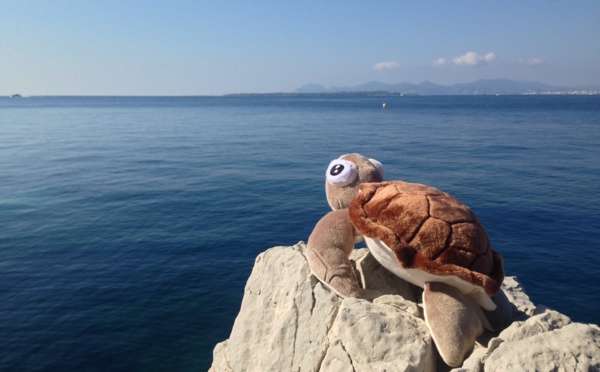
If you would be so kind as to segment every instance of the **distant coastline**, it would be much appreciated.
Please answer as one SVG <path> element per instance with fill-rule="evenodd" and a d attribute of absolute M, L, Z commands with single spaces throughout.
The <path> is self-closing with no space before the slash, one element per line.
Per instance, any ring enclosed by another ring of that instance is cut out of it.
<path fill-rule="evenodd" d="M 538 92 L 508 93 L 481 93 L 445 94 L 434 94 L 430 93 L 426 94 L 412 93 L 405 93 L 393 91 L 358 91 L 354 92 L 350 91 L 314 93 L 287 93 L 283 92 L 271 93 L 236 93 L 224 94 L 223 97 L 244 97 L 261 96 L 284 97 L 306 96 L 311 97 L 336 96 L 346 96 L 350 97 L 354 96 L 389 97 L 399 97 L 422 96 L 441 96 L 445 95 L 452 96 L 481 96 L 512 95 L 569 95 L 600 95 L 600 90 L 596 91 L 560 91 Z"/>
<path fill-rule="evenodd" d="M 506 79 L 481 79 L 470 83 L 447 85 L 441 85 L 427 81 L 417 84 L 410 83 L 388 84 L 375 81 L 351 87 L 335 87 L 327 88 L 318 84 L 309 84 L 296 89 L 293 93 L 335 93 L 339 94 L 364 93 L 395 95 L 519 95 L 523 94 L 566 95 L 600 95 L 600 85 L 569 86 L 563 87 L 554 86 L 534 81 L 518 81 Z"/>
<path fill-rule="evenodd" d="M 406 96 L 410 95 L 397 92 L 391 91 L 344 91 L 340 92 L 302 93 L 293 92 L 259 93 L 238 93 L 224 94 L 223 96 L 229 97 L 236 96 L 244 97 L 245 96 L 266 96 L 280 97 L 309 96 L 315 97 L 330 96 L 379 96 L 383 97 L 396 96 Z"/>
<path fill-rule="evenodd" d="M 419 96 L 442 95 L 600 95 L 600 85 L 590 85 L 558 87 L 534 81 L 518 81 L 506 79 L 482 79 L 469 83 L 464 83 L 449 85 L 441 85 L 427 81 L 416 84 L 404 82 L 397 84 L 389 84 L 376 81 L 350 87 L 333 87 L 327 88 L 319 84 L 307 84 L 291 92 L 263 93 L 242 93 L 226 94 L 226 96 L 252 96 L 256 95 L 267 96 L 285 96 L 302 95 L 319 96 L 332 94 L 350 96 L 358 95 L 381 96 Z"/>
<path fill-rule="evenodd" d="M 414 96 L 461 96 L 532 95 L 600 95 L 600 85 L 588 84 L 589 85 L 559 87 L 533 81 L 518 81 L 506 79 L 491 79 L 489 80 L 479 80 L 469 83 L 464 83 L 449 85 L 441 85 L 427 81 L 416 84 L 410 83 L 389 84 L 376 81 L 350 87 L 333 87 L 327 88 L 319 84 L 308 84 L 290 92 L 268 92 L 264 93 L 250 92 L 229 93 L 218 95 L 151 95 L 31 95 L 12 94 L 3 97 L 11 98 L 32 97 L 163 97 L 215 97 L 222 96 L 226 97 L 239 96 L 243 97 L 252 96 L 276 96 L 280 97 L 291 96 L 310 96 L 315 97 L 336 95 L 341 96 L 362 96 L 385 97 Z"/>

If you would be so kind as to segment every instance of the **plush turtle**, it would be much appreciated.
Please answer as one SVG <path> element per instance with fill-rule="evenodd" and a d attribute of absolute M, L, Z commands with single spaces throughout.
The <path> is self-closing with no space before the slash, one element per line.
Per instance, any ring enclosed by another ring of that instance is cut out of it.
<path fill-rule="evenodd" d="M 319 220 L 308 241 L 308 259 L 311 269 L 316 277 L 343 297 L 371 298 L 373 293 L 361 287 L 352 269 L 348 256 L 357 241 L 364 239 L 372 255 L 391 272 L 423 289 L 423 304 L 425 320 L 442 359 L 450 366 L 456 367 L 461 365 L 467 353 L 473 348 L 476 337 L 483 333 L 483 327 L 493 330 L 504 327 L 511 319 L 512 311 L 510 304 L 500 289 L 504 276 L 502 257 L 492 249 L 486 231 L 473 212 L 456 198 L 432 187 L 398 181 L 383 182 L 383 169 L 380 163 L 357 154 L 348 154 L 330 163 L 327 172 L 326 191 L 329 204 L 334 210 Z"/>

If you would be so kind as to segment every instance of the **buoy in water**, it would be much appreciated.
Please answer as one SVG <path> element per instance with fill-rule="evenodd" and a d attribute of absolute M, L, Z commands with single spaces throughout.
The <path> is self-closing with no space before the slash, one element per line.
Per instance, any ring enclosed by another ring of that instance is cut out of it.
<path fill-rule="evenodd" d="M 383 103 L 382 108 L 384 109 L 388 108 L 387 107 L 386 103 Z"/>

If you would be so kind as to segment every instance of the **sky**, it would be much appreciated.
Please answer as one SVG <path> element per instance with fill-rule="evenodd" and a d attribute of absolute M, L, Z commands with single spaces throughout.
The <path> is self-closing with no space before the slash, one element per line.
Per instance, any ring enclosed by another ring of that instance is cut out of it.
<path fill-rule="evenodd" d="M 504 78 L 565 86 L 589 84 L 600 85 L 600 0 L 554 1 L 523 0 L 365 1 L 303 1 L 101 0 L 0 0 L 0 95 L 19 93 L 23 95 L 218 95 L 232 93 L 291 92 L 306 84 L 343 87 L 377 81 L 393 84 L 404 82 L 417 83 L 428 81 L 443 85 L 471 82 L 480 79 Z"/>

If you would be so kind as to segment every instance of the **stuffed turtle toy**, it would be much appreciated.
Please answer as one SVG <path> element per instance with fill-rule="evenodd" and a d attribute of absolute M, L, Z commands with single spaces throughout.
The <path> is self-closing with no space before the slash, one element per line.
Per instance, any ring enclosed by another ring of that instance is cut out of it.
<path fill-rule="evenodd" d="M 370 252 L 380 264 L 399 277 L 424 289 L 422 298 L 425 320 L 440 355 L 446 364 L 456 367 L 461 365 L 467 353 L 473 348 L 476 337 L 482 334 L 484 327 L 492 331 L 504 327 L 512 318 L 512 308 L 500 288 L 504 277 L 502 257 L 492 249 L 487 233 L 473 212 L 456 198 L 433 187 L 399 181 L 383 182 L 383 169 L 380 162 L 357 154 L 349 154 L 332 161 L 327 170 L 326 191 L 328 201 L 333 210 L 318 222 L 308 240 L 308 261 L 314 275 L 322 282 L 343 297 L 372 298 L 375 293 L 361 287 L 348 258 L 356 242 L 364 240 Z"/>

